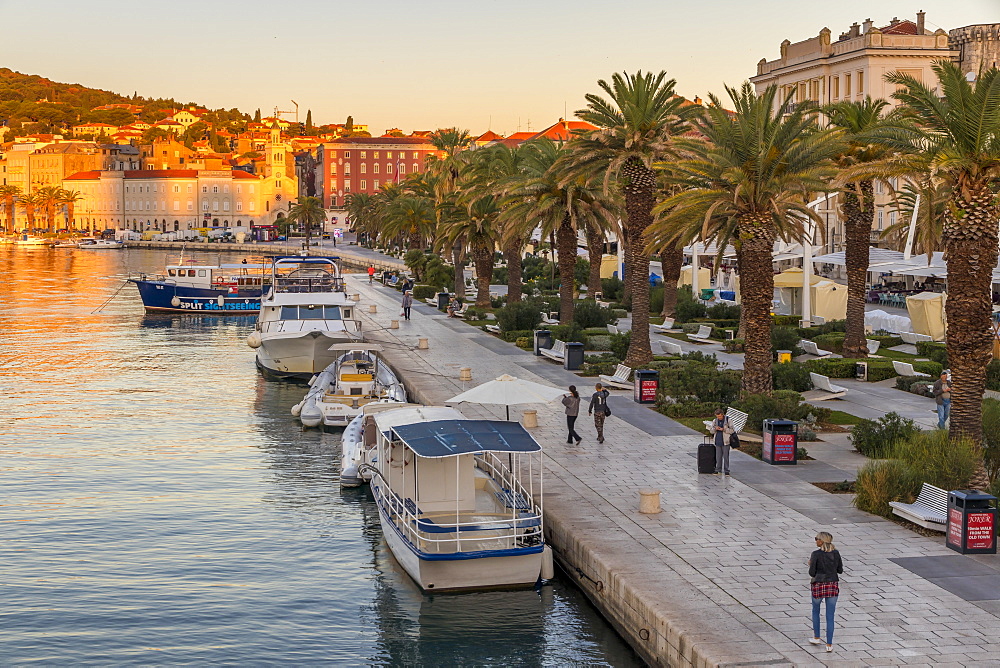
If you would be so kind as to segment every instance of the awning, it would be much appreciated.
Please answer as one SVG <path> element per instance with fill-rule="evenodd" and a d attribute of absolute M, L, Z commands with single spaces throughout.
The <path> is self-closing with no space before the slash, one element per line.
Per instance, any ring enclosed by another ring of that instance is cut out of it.
<path fill-rule="evenodd" d="M 419 457 L 430 458 L 452 457 L 464 454 L 490 452 L 513 453 L 524 453 L 539 452 L 541 447 L 519 422 L 483 420 L 443 420 L 399 425 L 391 428 L 392 433 Z"/>
<path fill-rule="evenodd" d="M 869 265 L 904 262 L 904 254 L 900 252 L 888 249 L 869 247 Z M 813 257 L 813 262 L 817 263 L 830 264 L 836 266 L 846 266 L 845 253 L 844 251 L 837 252 Z"/>

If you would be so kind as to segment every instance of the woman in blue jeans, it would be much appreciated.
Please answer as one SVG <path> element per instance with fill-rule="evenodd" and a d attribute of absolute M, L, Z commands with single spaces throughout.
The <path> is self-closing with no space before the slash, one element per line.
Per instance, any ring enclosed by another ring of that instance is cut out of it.
<path fill-rule="evenodd" d="M 834 619 L 839 593 L 839 574 L 843 574 L 843 566 L 840 554 L 834 547 L 832 534 L 825 532 L 818 532 L 815 539 L 817 549 L 811 555 L 809 562 L 809 573 L 811 577 L 812 615 L 814 635 L 809 642 L 816 645 L 823 644 L 820 635 L 820 610 L 822 603 L 826 600 L 826 652 L 833 652 Z"/>

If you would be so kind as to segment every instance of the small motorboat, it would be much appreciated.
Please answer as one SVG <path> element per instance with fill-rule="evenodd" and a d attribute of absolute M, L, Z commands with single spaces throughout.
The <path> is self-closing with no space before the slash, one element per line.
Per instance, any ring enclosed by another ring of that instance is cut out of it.
<path fill-rule="evenodd" d="M 403 407 L 416 407 L 418 404 L 397 404 L 384 402 L 382 403 L 369 403 L 363 406 L 361 413 L 351 420 L 342 435 L 342 453 L 340 483 L 342 487 L 357 487 L 368 482 L 371 477 L 371 467 L 362 470 L 364 464 L 373 465 L 377 459 L 376 450 L 376 426 L 374 416 L 379 413 Z"/>
<path fill-rule="evenodd" d="M 125 243 L 122 241 L 110 239 L 94 239 L 86 241 L 81 241 L 77 246 L 77 248 L 85 250 L 121 250 L 125 248 Z"/>
<path fill-rule="evenodd" d="M 345 351 L 337 360 L 310 380 L 310 388 L 303 399 L 291 409 L 292 414 L 297 416 L 304 427 L 345 427 L 362 412 L 363 407 L 371 403 L 406 403 L 406 390 L 388 364 L 374 353 L 382 349 L 378 344 L 346 343 L 332 345 L 330 350 Z"/>
<path fill-rule="evenodd" d="M 541 447 L 519 422 L 467 419 L 454 408 L 423 406 L 398 408 L 374 414 L 375 453 L 372 464 L 361 464 L 361 473 L 371 473 L 370 486 L 378 508 L 382 531 L 394 557 L 424 591 L 475 589 L 534 585 L 538 580 L 552 578 L 551 552 L 544 542 L 542 510 L 533 499 L 542 492 Z"/>

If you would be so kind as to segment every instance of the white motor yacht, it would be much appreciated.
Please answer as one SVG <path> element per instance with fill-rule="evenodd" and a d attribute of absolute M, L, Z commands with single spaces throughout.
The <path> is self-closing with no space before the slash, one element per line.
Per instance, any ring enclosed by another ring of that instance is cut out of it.
<path fill-rule="evenodd" d="M 356 303 L 348 297 L 335 257 L 280 256 L 272 258 L 271 289 L 262 300 L 255 331 L 247 337 L 247 344 L 256 350 L 256 363 L 265 375 L 270 377 L 308 379 L 335 362 L 341 351 L 331 351 L 332 344 L 361 341 L 362 336 Z"/>
<path fill-rule="evenodd" d="M 541 498 L 541 447 L 518 422 L 467 419 L 454 408 L 424 406 L 387 410 L 374 415 L 376 448 L 373 464 L 359 467 L 371 475 L 370 485 L 378 508 L 384 536 L 397 561 L 424 591 L 472 589 L 533 585 L 541 578 L 551 578 L 551 552 L 544 544 L 541 508 L 534 503 L 535 493 Z"/>

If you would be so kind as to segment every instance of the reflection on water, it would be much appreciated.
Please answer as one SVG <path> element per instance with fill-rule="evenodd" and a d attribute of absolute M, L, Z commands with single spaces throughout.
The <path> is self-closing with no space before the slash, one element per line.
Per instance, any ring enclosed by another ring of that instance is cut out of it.
<path fill-rule="evenodd" d="M 166 258 L 163 252 L 26 251 L 0 247 L 0 397 L 0 588 L 0 652 L 4 663 L 111 664 L 324 662 L 340 665 L 633 665 L 637 659 L 575 591 L 559 584 L 539 590 L 424 596 L 395 563 L 382 540 L 375 508 L 366 490 L 340 491 L 337 481 L 339 434 L 300 431 L 288 409 L 301 398 L 304 386 L 266 382 L 255 371 L 252 351 L 243 342 L 253 325 L 253 317 L 146 316 L 132 285 L 106 304 L 130 272 L 159 270 Z"/>

